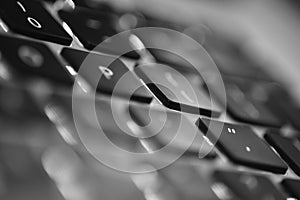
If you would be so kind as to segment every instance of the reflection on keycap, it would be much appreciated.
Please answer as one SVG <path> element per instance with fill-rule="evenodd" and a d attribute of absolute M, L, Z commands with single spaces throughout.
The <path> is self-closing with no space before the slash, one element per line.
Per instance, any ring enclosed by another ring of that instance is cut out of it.
<path fill-rule="evenodd" d="M 0 50 L 2 54 L 4 61 L 8 63 L 9 67 L 9 72 L 11 72 L 12 76 L 16 76 L 18 81 L 22 80 L 31 81 L 35 79 L 44 79 L 54 84 L 64 85 L 69 87 L 73 85 L 73 80 L 70 74 L 67 72 L 47 46 L 41 43 L 36 42 L 28 40 L 15 38 L 2 35 L 0 38 L 0 44 L 1 42 Z"/>
<path fill-rule="evenodd" d="M 61 54 L 79 74 L 81 76 L 93 87 L 91 88 L 96 88 L 98 92 L 106 94 L 120 96 L 129 99 L 141 102 L 148 103 L 152 102 L 152 96 L 145 88 L 142 84 L 128 69 L 124 63 L 119 59 L 115 57 L 111 56 L 106 56 L 68 48 L 64 48 L 61 53 Z M 108 62 L 112 62 L 109 66 L 105 66 L 110 63 Z"/>

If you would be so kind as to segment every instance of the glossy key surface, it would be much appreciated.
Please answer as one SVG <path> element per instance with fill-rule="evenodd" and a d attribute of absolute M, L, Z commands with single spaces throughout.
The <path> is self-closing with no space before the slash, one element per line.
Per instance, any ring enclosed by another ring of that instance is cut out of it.
<path fill-rule="evenodd" d="M 71 76 L 67 71 L 60 63 L 55 56 L 46 45 L 36 42 L 28 40 L 10 37 L 2 35 L 0 38 L 0 49 L 2 56 L 4 60 L 9 66 L 9 70 L 13 75 L 17 75 L 19 79 L 24 80 L 32 80 L 32 78 L 45 79 L 53 83 L 57 84 L 57 83 L 69 86 L 73 86 L 73 80 Z"/>
<path fill-rule="evenodd" d="M 300 199 L 300 189 L 299 191 L 300 185 L 300 180 L 292 179 L 284 179 L 282 182 L 282 186 L 288 191 L 291 196 L 295 198 Z"/>
<path fill-rule="evenodd" d="M 70 28 L 86 49 L 98 51 L 110 54 L 114 54 L 120 56 L 124 54 L 129 57 L 138 58 L 138 54 L 133 51 L 129 52 L 123 52 L 119 50 L 124 48 L 128 50 L 133 50 L 129 44 L 128 34 L 125 34 L 115 39 L 108 40 L 106 39 L 118 33 L 116 29 L 118 17 L 111 13 L 99 12 L 95 10 L 77 7 L 73 10 L 69 11 L 59 10 L 59 15 L 63 21 L 67 23 Z"/>
<path fill-rule="evenodd" d="M 214 142 L 216 142 L 217 146 L 229 159 L 235 163 L 250 167 L 283 174 L 287 171 L 287 167 L 283 161 L 276 155 L 267 143 L 257 136 L 249 126 L 225 123 L 217 121 L 202 118 L 197 121 L 197 125 L 208 138 Z"/>
<path fill-rule="evenodd" d="M 298 176 L 300 176 L 300 142 L 298 139 L 294 138 L 295 139 L 291 138 L 284 137 L 280 135 L 277 133 L 272 133 L 272 131 L 270 131 L 264 136 L 267 141 L 271 144 L 280 155 L 287 163 Z"/>
<path fill-rule="evenodd" d="M 85 51 L 77 50 L 69 48 L 64 48 L 61 53 L 61 54 L 65 59 L 74 69 L 81 76 L 94 88 L 97 88 L 98 92 L 106 94 L 113 94 L 119 96 L 130 98 L 137 101 L 148 103 L 150 103 L 152 99 L 151 95 L 142 84 L 132 73 L 121 60 L 115 57 L 102 55 L 94 53 L 90 53 Z"/>
<path fill-rule="evenodd" d="M 71 45 L 72 39 L 70 36 L 63 28 L 48 12 L 41 4 L 41 3 L 36 1 L 20 0 L 2 0 L 0 3 L 0 17 L 10 29 L 14 32 L 34 38 L 48 41 L 65 45 Z"/>
<path fill-rule="evenodd" d="M 209 116 L 217 116 L 220 114 L 220 110 L 217 105 L 212 103 L 206 93 L 189 81 L 189 79 L 177 71 L 167 66 L 159 64 L 151 64 L 147 65 L 137 66 L 134 71 L 145 83 L 152 92 L 159 100 L 163 105 L 171 109 L 192 113 L 197 114 Z"/>

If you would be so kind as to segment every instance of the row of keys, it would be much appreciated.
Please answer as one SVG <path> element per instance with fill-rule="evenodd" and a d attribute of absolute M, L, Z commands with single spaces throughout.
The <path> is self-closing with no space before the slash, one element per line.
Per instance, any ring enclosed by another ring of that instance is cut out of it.
<path fill-rule="evenodd" d="M 101 55 L 68 48 L 62 50 L 61 54 L 68 62 L 77 73 L 83 63 L 86 65 L 80 71 L 80 75 L 94 88 L 99 92 L 103 94 L 107 94 L 111 95 L 113 92 L 117 95 L 141 102 L 150 103 L 152 100 L 152 96 L 145 88 L 139 80 L 128 69 L 122 61 L 114 57 Z M 59 84 L 70 87 L 74 82 L 73 78 L 66 68 L 62 66 L 50 50 L 44 45 L 40 43 L 23 39 L 14 38 L 5 36 L 1 36 L 1 50 L 4 59 L 10 67 L 11 74 L 15 75 L 22 80 L 32 80 L 32 78 L 38 79 L 42 78 L 54 84 Z M 161 92 L 157 90 L 151 90 L 166 106 L 172 109 L 179 110 L 183 107 L 183 111 L 200 113 L 208 116 L 212 115 L 215 116 L 220 114 L 220 111 L 212 110 L 211 112 L 209 99 L 205 95 L 203 90 L 202 94 L 199 89 L 195 88 L 188 93 L 184 88 L 175 88 L 174 83 L 185 86 L 186 82 L 181 79 L 177 79 L 176 74 L 171 71 L 170 72 L 164 71 L 160 67 L 150 68 L 148 75 L 152 78 L 152 83 L 156 80 L 155 77 L 167 80 L 163 85 L 176 94 L 175 99 L 165 90 L 165 95 L 161 96 Z M 192 99 L 193 95 L 191 92 L 196 92 L 197 98 Z M 166 100 L 170 99 L 173 103 L 169 104 L 165 104 Z M 11 49 L 5 50 L 7 45 L 11 45 Z M 145 81 L 145 76 L 139 76 Z M 151 89 L 151 83 L 146 85 Z M 87 62 L 83 61 L 88 56 Z"/>
<path fill-rule="evenodd" d="M 73 85 L 74 81 L 71 75 L 67 70 L 57 59 L 54 54 L 50 51 L 48 47 L 41 43 L 22 39 L 4 36 L 0 36 L 0 40 L 1 44 L 0 49 L 3 59 L 9 66 L 8 70 L 10 74 L 16 76 L 17 80 L 32 81 L 35 79 L 43 79 L 49 81 L 51 84 L 70 87 Z M 109 94 L 113 92 L 115 85 L 124 74 L 128 74 L 123 80 L 123 82 L 118 84 L 119 88 L 114 91 L 116 95 L 129 97 L 133 100 L 136 100 L 142 102 L 151 103 L 152 97 L 147 91 L 120 60 L 109 56 L 103 56 L 95 54 L 90 54 L 91 61 L 92 65 L 88 67 L 88 73 L 83 74 L 84 78 L 89 81 L 93 85 L 96 80 L 98 84 L 98 78 L 102 77 L 98 85 L 97 89 L 100 93 Z M 85 58 L 90 53 L 77 50 L 69 49 L 64 49 L 62 52 L 62 56 L 69 62 L 77 72 Z M 111 61 L 115 61 L 108 68 L 104 67 L 100 67 Z M 136 89 L 133 94 L 129 95 L 130 88 Z M 5 47 L 10 46 L 10 49 Z M 101 74 L 106 74 L 102 76 Z"/>
<path fill-rule="evenodd" d="M 72 79 L 66 72 L 66 71 L 56 60 L 50 50 L 43 45 L 38 43 L 20 39 L 1 36 L 0 39 L 2 44 L 9 44 L 12 48 L 7 50 L 1 49 L 4 58 L 13 68 L 23 79 L 35 77 L 47 79 L 65 84 L 72 84 Z M 234 162 L 244 165 L 274 172 L 283 173 L 288 169 L 285 165 L 260 138 L 257 137 L 249 127 L 243 126 L 224 124 L 223 131 L 217 143 L 218 147 Z M 296 173 L 299 173 L 299 162 L 296 157 L 300 154 L 296 147 L 287 144 L 279 140 L 279 145 L 277 137 L 273 135 L 267 135 L 266 137 L 270 142 L 288 163 Z M 77 67 L 87 55 L 79 51 L 77 54 L 73 54 L 75 50 L 64 49 L 62 55 L 69 60 L 72 58 L 77 58 L 80 60 L 74 61 Z M 119 76 L 129 71 L 121 61 L 117 60 L 109 69 L 114 73 L 119 73 Z M 219 122 L 215 122 L 201 119 L 198 124 L 202 132 L 206 133 L 209 123 L 214 123 L 217 127 Z M 103 80 L 99 81 L 107 86 L 113 86 L 118 79 L 107 79 L 104 74 Z M 105 93 L 110 92 L 112 88 L 101 87 L 100 91 Z M 95 56 L 93 60 L 98 58 L 103 62 L 104 58 L 99 55 Z M 213 140 L 217 139 L 211 137 L 216 133 L 213 133 L 209 139 Z M 147 102 L 152 99 L 149 95 L 149 100 L 146 99 Z M 87 80 L 94 80 L 91 78 L 87 77 Z M 95 69 L 100 72 L 95 64 Z M 140 114 L 138 118 L 143 119 Z M 140 98 L 143 94 L 139 97 L 138 94 L 136 98 Z M 36 55 L 34 57 L 30 56 L 32 54 Z M 110 57 L 105 57 L 106 59 L 110 59 Z M 40 56 L 42 55 L 46 55 L 46 57 Z M 292 162 L 290 157 L 293 157 Z"/>
<path fill-rule="evenodd" d="M 260 98 L 267 98 L 261 93 L 266 93 L 270 84 L 262 81 L 256 84 L 253 79 L 245 80 L 240 78 L 230 77 L 224 77 L 225 88 L 228 95 L 227 102 L 228 111 L 236 120 L 267 126 L 281 126 L 287 122 L 282 115 L 297 128 L 297 121 L 298 115 L 297 108 L 289 109 L 285 102 L 279 101 L 280 108 L 273 109 L 269 109 L 265 102 L 256 99 L 252 94 L 260 93 Z M 3 1 L 3 11 L 1 12 L 1 17 L 13 31 L 33 37 L 63 44 L 69 44 L 72 40 L 55 20 L 47 12 L 39 2 L 19 1 Z M 101 12 L 80 7 L 76 7 L 73 11 L 60 11 L 58 15 L 69 25 L 76 35 L 86 48 L 91 50 L 106 38 L 117 33 L 116 26 L 118 15 Z M 165 106 L 174 109 L 194 113 L 198 113 L 206 115 L 213 115 L 218 116 L 219 112 L 215 110 L 214 106 L 209 110 L 205 104 L 198 111 L 195 99 L 191 98 L 192 94 L 186 94 L 190 91 L 182 91 L 179 87 L 172 90 L 163 92 L 161 87 L 149 83 L 148 85 L 151 90 Z M 125 46 L 130 50 L 128 38 L 124 38 L 122 44 L 117 43 L 104 45 L 99 51 L 113 54 L 118 52 L 118 46 Z M 151 80 L 151 77 L 145 77 L 141 71 L 135 70 L 143 80 Z M 137 58 L 138 54 L 133 51 L 126 55 Z M 160 51 L 153 51 L 154 55 L 165 55 Z M 42 16 L 42 23 L 33 17 L 36 16 Z M 178 98 L 176 102 L 171 93 L 178 94 Z M 199 96 L 199 89 L 195 89 L 196 97 L 204 98 Z M 166 80 L 167 86 L 173 87 L 167 79 L 159 79 Z M 164 56 L 161 62 L 168 62 Z M 167 76 L 173 80 L 174 75 Z M 138 26 L 145 26 L 149 24 L 141 24 Z M 156 71 L 153 77 L 158 77 Z M 272 95 L 279 93 L 276 90 Z M 271 107 L 274 98 L 270 101 Z M 13 14 L 18 16 L 16 17 L 10 16 Z M 24 20 L 27 20 L 24 27 Z M 17 12 L 7 12 L 13 10 Z"/>
<path fill-rule="evenodd" d="M 280 200 L 289 199 L 287 195 L 283 194 L 284 193 L 277 188 L 269 179 L 263 176 L 251 174 L 244 172 L 217 171 L 214 173 L 215 181 L 216 181 L 213 186 L 213 190 L 219 195 L 220 199 L 229 199 L 231 200 L 236 199 L 251 200 L 255 199 L 260 200 L 265 200 L 269 199 L 276 200 Z M 292 198 L 299 199 L 300 197 L 298 189 L 300 185 L 300 180 L 284 179 L 281 184 L 287 192 L 288 190 L 289 197 Z"/>
<path fill-rule="evenodd" d="M 287 195 L 285 194 L 266 177 L 245 172 L 235 172 L 215 171 L 214 176 L 216 182 L 211 185 L 192 167 L 188 165 L 182 165 L 176 163 L 166 168 L 150 173 L 133 175 L 133 181 L 140 190 L 154 197 L 158 196 L 165 199 L 193 199 L 200 197 L 210 199 L 276 199 L 287 199 Z M 140 127 L 146 127 L 142 135 L 138 132 L 134 132 L 141 138 L 140 140 L 143 147 L 147 146 L 147 152 L 155 151 L 162 146 L 167 145 L 174 136 L 179 123 L 182 123 L 181 131 L 186 134 L 179 140 L 184 141 L 196 128 L 189 121 L 182 117 L 179 113 L 167 111 L 166 123 L 162 130 L 155 136 L 151 135 L 161 124 L 161 111 L 157 110 L 150 110 L 142 106 L 131 105 L 130 110 L 132 117 Z M 126 130 L 130 130 L 130 123 L 126 123 L 127 116 L 120 116 L 124 121 L 120 130 L 120 124 L 116 125 L 113 118 L 110 104 L 103 102 L 97 102 L 97 113 L 99 122 L 102 128 L 113 143 L 128 151 L 136 151 L 139 141 L 123 132 L 126 126 Z M 289 197 L 298 198 L 297 193 L 297 188 L 299 184 L 299 180 L 286 179 L 282 183 L 283 187 L 288 191 Z M 200 144 L 202 140 L 198 137 L 193 144 L 188 150 L 188 156 L 197 156 Z M 235 127 L 230 129 L 231 134 L 239 134 L 241 129 Z M 88 122 L 92 122 L 89 118 L 89 113 L 85 110 L 85 117 Z M 182 143 L 177 143 L 173 148 L 181 148 Z M 250 138 L 254 136 L 250 132 Z M 262 155 L 264 149 L 260 149 Z M 237 143 L 231 143 L 232 146 Z M 239 148 L 235 151 L 239 152 Z M 207 156 L 213 155 L 209 153 Z M 203 136 L 199 133 L 198 136 Z M 261 155 L 255 154 L 259 157 Z"/>

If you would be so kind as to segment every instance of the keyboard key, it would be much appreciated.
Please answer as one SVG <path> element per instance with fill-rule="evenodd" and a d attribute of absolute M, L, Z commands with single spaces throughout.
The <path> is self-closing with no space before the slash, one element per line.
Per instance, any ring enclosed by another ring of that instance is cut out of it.
<path fill-rule="evenodd" d="M 69 11 L 65 11 L 63 10 L 59 11 L 59 15 L 70 27 L 74 33 L 78 38 L 85 48 L 110 54 L 114 54 L 118 55 L 123 53 L 120 52 L 121 47 L 131 50 L 132 49 L 129 43 L 128 37 L 126 36 L 109 41 L 107 41 L 99 46 L 98 45 L 106 39 L 118 33 L 116 30 L 117 16 L 110 14 L 98 12 L 90 9 L 80 8 L 75 8 L 75 10 Z M 135 52 L 133 51 L 126 54 L 126 56 L 134 58 L 138 58 L 140 56 Z"/>
<path fill-rule="evenodd" d="M 290 195 L 295 198 L 300 199 L 300 189 L 299 191 L 300 185 L 300 180 L 286 179 L 285 178 L 282 182 L 283 187 L 288 191 Z"/>
<path fill-rule="evenodd" d="M 288 91 L 278 88 L 273 88 L 269 93 L 269 98 L 268 105 L 273 112 L 279 117 L 291 124 L 296 129 L 300 130 L 300 125 L 299 121 L 300 113 L 300 109 L 299 107 L 291 96 L 288 92 Z"/>
<path fill-rule="evenodd" d="M 73 0 L 73 1 L 75 4 L 75 6 L 80 7 L 93 9 L 99 12 L 101 12 L 110 13 L 115 12 L 111 5 L 110 6 L 107 2 L 91 0 Z"/>
<path fill-rule="evenodd" d="M 281 136 L 278 134 L 273 133 L 269 131 L 264 137 L 275 149 L 297 175 L 300 176 L 300 142 L 298 139 L 294 139 L 288 138 Z"/>
<path fill-rule="evenodd" d="M 270 78 L 263 69 L 263 67 L 258 65 L 256 61 L 249 57 L 249 56 L 243 47 L 243 45 L 236 40 L 232 40 L 216 30 L 213 30 L 212 27 L 209 27 L 207 32 L 204 36 L 203 46 L 209 54 L 213 59 L 221 73 L 227 75 L 231 76 L 235 76 L 247 78 L 251 78 L 261 80 L 270 80 Z"/>
<path fill-rule="evenodd" d="M 283 162 L 272 150 L 264 141 L 255 134 L 249 126 L 241 125 L 234 124 L 224 123 L 217 121 L 202 118 L 197 121 L 197 124 L 200 129 L 211 141 L 216 142 L 217 147 L 234 163 L 254 168 L 272 172 L 284 174 L 287 170 L 287 166 Z M 211 129 L 207 130 L 210 125 Z M 222 129 L 221 133 L 217 132 Z"/>
<path fill-rule="evenodd" d="M 56 185 L 48 175 L 43 168 L 39 154 L 43 151 L 41 146 L 38 148 L 30 146 L 23 137 L 24 143 L 20 143 L 15 140 L 13 145 L 12 142 L 1 142 L 0 156 L 1 170 L 1 189 L 3 190 L 0 195 L 0 198 L 9 200 L 18 199 L 38 199 L 51 200 L 55 199 L 58 200 L 62 200 L 65 198 L 63 196 L 56 186 Z M 43 143 L 38 145 L 44 145 Z"/>
<path fill-rule="evenodd" d="M 74 33 L 79 39 L 85 47 L 91 50 L 103 41 L 106 37 L 114 35 L 116 33 L 113 27 L 114 21 L 113 15 L 109 15 L 102 13 L 94 12 L 93 10 L 81 8 L 75 8 L 75 10 L 66 11 L 64 10 L 59 11 L 59 15 L 62 19 L 64 21 L 68 24 Z"/>
<path fill-rule="evenodd" d="M 65 45 L 71 45 L 72 39 L 62 27 L 61 25 L 57 23 L 54 19 L 40 3 L 36 1 L 32 1 L 18 0 L 20 1 L 12 0 L 2 0 L 0 3 L 0 15 L 1 19 L 5 22 L 10 29 L 15 32 L 21 34 L 38 39 L 44 40 Z"/>
<path fill-rule="evenodd" d="M 172 144 L 175 151 L 185 149 L 186 146 L 189 145 L 191 137 L 196 133 L 195 138 L 192 138 L 193 141 L 189 148 L 185 151 L 184 155 L 190 157 L 188 156 L 196 157 L 201 156 L 201 159 L 204 155 L 206 159 L 211 159 L 216 157 L 216 153 L 213 148 L 202 136 L 197 129 L 188 119 L 177 112 L 174 112 L 170 110 L 165 113 L 163 110 L 142 106 L 131 105 L 129 109 L 131 115 L 135 122 L 141 127 L 146 127 L 145 133 L 147 138 L 146 142 L 150 143 L 151 146 L 156 149 L 157 148 L 161 148 L 165 146 L 170 144 L 172 140 L 176 141 Z M 184 133 L 181 138 L 176 138 L 176 140 L 173 140 L 179 133 L 179 131 L 185 132 Z M 163 118 L 165 114 L 166 118 Z"/>
<path fill-rule="evenodd" d="M 36 42 L 23 39 L 9 37 L 1 35 L 0 38 L 0 50 L 3 58 L 5 62 L 9 65 L 9 69 L 12 73 L 12 75 L 17 75 L 17 78 L 31 81 L 32 78 L 45 79 L 55 84 L 57 83 L 69 86 L 72 86 L 74 81 L 71 76 L 67 71 L 60 63 L 49 49 L 48 47 L 43 44 Z"/>
<path fill-rule="evenodd" d="M 97 88 L 98 92 L 111 95 L 114 89 L 114 94 L 124 97 L 129 98 L 129 96 L 132 100 L 149 103 L 153 100 L 151 95 L 137 78 L 132 74 L 121 60 L 114 57 L 101 55 L 99 54 L 82 51 L 69 48 L 64 48 L 60 54 L 68 61 L 68 63 L 72 66 L 76 72 L 78 72 L 85 58 L 89 55 L 88 59 L 90 59 L 85 63 L 89 65 L 87 71 L 87 66 L 85 66 L 85 70 L 81 70 L 80 74 L 92 87 Z M 109 62 L 113 63 L 107 68 L 105 67 Z M 118 82 L 123 75 L 122 82 Z M 118 83 L 118 88 L 115 88 L 117 83 Z M 135 92 L 134 89 L 138 89 Z"/>
<path fill-rule="evenodd" d="M 154 172 L 141 174 L 134 174 L 133 179 L 136 184 L 139 188 L 147 194 L 151 194 L 152 199 L 177 200 L 193 200 L 197 199 L 210 200 L 216 200 L 218 199 L 210 187 L 208 182 L 194 167 L 187 164 L 177 163 L 173 164 L 160 170 Z"/>
<path fill-rule="evenodd" d="M 268 92 L 272 87 L 276 87 L 274 83 L 252 79 L 238 77 L 234 77 L 224 76 L 223 79 L 225 87 L 227 98 L 227 108 L 230 115 L 234 118 L 240 121 L 265 126 L 281 127 L 285 122 L 274 114 L 268 107 Z M 217 90 L 217 88 L 214 89 Z"/>
<path fill-rule="evenodd" d="M 216 117 L 220 115 L 220 110 L 216 104 L 211 104 L 211 102 L 204 91 L 201 92 L 200 87 L 198 88 L 185 77 L 174 70 L 170 70 L 170 68 L 163 65 L 157 64 L 150 64 L 136 67 L 134 71 L 145 83 L 152 92 L 159 100 L 163 105 L 171 109 L 197 114 Z"/>
<path fill-rule="evenodd" d="M 214 175 L 217 181 L 224 183 L 233 193 L 241 199 L 246 200 L 285 200 L 286 198 L 272 183 L 270 180 L 262 176 L 249 174 L 245 172 L 238 172 L 220 171 L 216 171 Z"/>

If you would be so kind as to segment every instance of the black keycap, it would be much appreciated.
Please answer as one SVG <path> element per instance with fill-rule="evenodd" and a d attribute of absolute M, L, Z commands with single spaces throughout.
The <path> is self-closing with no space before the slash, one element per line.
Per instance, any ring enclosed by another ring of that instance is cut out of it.
<path fill-rule="evenodd" d="M 73 0 L 73 1 L 75 4 L 75 6 L 80 7 L 88 8 L 96 10 L 97 12 L 101 12 L 110 13 L 115 12 L 111 5 L 110 5 L 106 2 L 101 1 L 87 0 Z"/>
<path fill-rule="evenodd" d="M 300 199 L 300 189 L 299 191 L 300 185 L 300 180 L 288 179 L 284 179 L 282 182 L 283 187 L 288 191 L 290 195 L 295 198 Z"/>
<path fill-rule="evenodd" d="M 283 174 L 287 171 L 287 166 L 283 162 L 262 139 L 257 136 L 252 130 L 249 126 L 244 125 L 240 125 L 225 123 L 202 118 L 197 121 L 197 125 L 208 138 L 214 142 L 216 142 L 218 148 L 232 161 L 237 164 L 244 165 L 250 167 Z M 209 131 L 208 129 L 209 125 L 211 127 Z M 221 133 L 218 131 L 221 130 Z"/>
<path fill-rule="evenodd" d="M 276 115 L 289 123 L 295 128 L 299 130 L 300 130 L 300 125 L 299 121 L 300 113 L 300 109 L 299 107 L 290 94 L 286 90 L 276 87 L 278 88 L 273 88 L 269 93 L 269 99 L 268 104 L 270 108 Z"/>
<path fill-rule="evenodd" d="M 191 156 L 196 157 L 201 156 L 201 159 L 204 155 L 206 159 L 211 159 L 216 157 L 216 153 L 211 145 L 203 138 L 201 133 L 197 129 L 197 127 L 193 124 L 185 117 L 180 114 L 180 113 L 169 110 L 166 111 L 166 113 L 162 110 L 157 109 L 143 106 L 131 105 L 130 106 L 129 110 L 132 117 L 137 124 L 141 127 L 147 127 L 144 130 L 145 135 L 144 137 L 148 138 L 143 142 L 148 142 L 154 149 L 158 148 L 162 148 L 167 145 L 170 145 L 171 141 L 175 141 L 172 145 L 175 151 L 185 149 L 185 146 L 189 144 L 191 137 L 193 141 L 189 147 L 184 153 L 185 156 Z M 179 138 L 174 139 L 180 132 L 185 133 Z M 194 138 L 192 138 L 193 134 L 196 134 Z"/>
<path fill-rule="evenodd" d="M 46 45 L 36 42 L 23 39 L 9 37 L 1 35 L 0 38 L 0 49 L 2 56 L 4 60 L 9 66 L 9 71 L 10 69 L 13 75 L 17 75 L 19 79 L 33 80 L 31 78 L 39 78 L 46 79 L 51 82 L 57 84 L 55 83 L 63 84 L 69 86 L 73 85 L 73 80 L 71 76 L 67 71 L 60 63 Z"/>
<path fill-rule="evenodd" d="M 102 43 L 107 38 L 117 34 L 116 27 L 117 20 L 117 16 L 110 14 L 98 12 L 90 9 L 80 8 L 75 8 L 75 10 L 69 11 L 65 11 L 63 10 L 59 11 L 59 15 L 70 27 L 74 33 L 78 38 L 85 48 L 110 54 L 118 55 L 120 54 L 124 55 L 120 52 L 121 47 L 131 50 L 132 49 L 129 43 L 127 35 L 113 40 Z M 135 58 L 139 57 L 137 53 L 133 51 L 128 52 L 124 56 Z M 101 46 L 98 46 L 101 42 Z"/>
<path fill-rule="evenodd" d="M 61 53 L 61 54 L 70 64 L 77 72 L 88 55 L 88 59 L 85 61 L 84 70 L 80 70 L 80 74 L 92 87 L 97 88 L 98 92 L 106 94 L 112 94 L 113 90 L 116 95 L 128 98 L 129 97 L 133 100 L 149 103 L 153 100 L 151 95 L 137 78 L 128 69 L 123 62 L 115 57 L 96 54 L 68 48 L 64 48 Z M 115 88 L 117 83 L 121 78 L 122 76 L 122 82 L 118 82 L 118 88 Z M 110 62 L 113 62 L 107 67 L 106 65 Z M 134 89 L 138 89 L 135 92 Z"/>
<path fill-rule="evenodd" d="M 163 105 L 171 109 L 192 113 L 215 117 L 220 115 L 220 110 L 215 104 L 211 104 L 210 100 L 204 91 L 201 92 L 200 88 L 196 87 L 192 82 L 188 81 L 189 79 L 185 77 L 178 72 L 176 72 L 165 66 L 158 64 L 147 64 L 149 65 L 137 66 L 134 71 L 145 83 L 152 92 L 159 100 Z"/>
<path fill-rule="evenodd" d="M 238 77 L 228 76 L 224 76 L 223 79 L 225 87 L 227 98 L 227 108 L 230 115 L 234 118 L 240 121 L 254 124 L 259 125 L 267 126 L 280 127 L 284 124 L 284 121 L 278 117 L 269 109 L 268 102 L 268 92 L 272 87 L 276 87 L 273 83 L 269 82 L 252 79 Z M 213 90 L 213 91 L 218 89 L 217 87 Z"/>
<path fill-rule="evenodd" d="M 228 188 L 242 200 L 270 200 L 283 200 L 287 198 L 274 186 L 270 180 L 265 177 L 257 175 L 249 174 L 245 172 L 238 172 L 220 171 L 216 171 L 214 175 L 217 181 L 224 183 Z"/>
<path fill-rule="evenodd" d="M 264 136 L 265 138 L 275 149 L 297 175 L 300 176 L 300 140 L 296 139 L 287 138 L 275 133 L 269 132 Z"/>
<path fill-rule="evenodd" d="M 40 3 L 36 1 L 32 1 L 18 0 L 20 1 L 12 0 L 2 0 L 0 3 L 0 15 L 1 19 L 5 22 L 10 29 L 15 32 L 21 34 L 31 37 L 56 43 L 67 45 L 71 45 L 72 39 L 68 34 L 62 27 L 61 25 L 57 23 L 54 19 Z"/>

